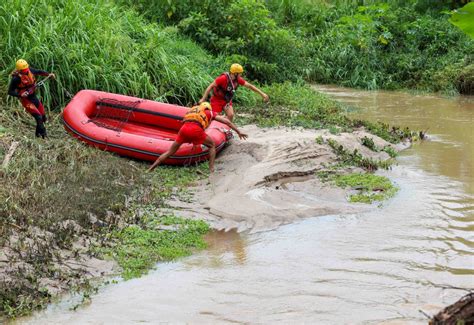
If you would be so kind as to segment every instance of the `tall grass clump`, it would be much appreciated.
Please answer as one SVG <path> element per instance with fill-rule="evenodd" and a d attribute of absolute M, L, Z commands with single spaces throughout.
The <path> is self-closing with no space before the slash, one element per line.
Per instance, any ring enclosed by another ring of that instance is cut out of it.
<path fill-rule="evenodd" d="M 2 83 L 7 81 L 17 59 L 25 58 L 31 66 L 55 72 L 58 78 L 56 82 L 49 82 L 43 96 L 48 105 L 61 106 L 67 101 L 63 88 L 72 93 L 84 88 L 94 89 L 183 104 L 188 104 L 198 99 L 207 85 L 212 79 L 210 74 L 213 69 L 213 61 L 209 55 L 197 45 L 179 35 L 175 28 L 164 28 L 152 23 L 146 23 L 135 11 L 118 6 L 111 1 L 101 0 L 92 2 L 84 0 L 27 0 L 23 1 L 5 0 L 0 3 L 0 36 L 3 40 L 0 44 L 0 72 Z M 4 84 L 0 89 L 7 89 Z"/>

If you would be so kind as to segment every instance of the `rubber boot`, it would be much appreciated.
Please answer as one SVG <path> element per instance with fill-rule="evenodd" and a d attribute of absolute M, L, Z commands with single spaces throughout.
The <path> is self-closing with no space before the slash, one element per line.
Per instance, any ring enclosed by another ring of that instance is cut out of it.
<path fill-rule="evenodd" d="M 37 114 L 33 114 L 34 119 L 35 117 L 36 122 L 36 126 L 35 135 L 36 137 L 40 137 L 40 136 L 44 139 L 47 135 L 45 127 L 44 128 L 43 118 L 41 115 Z"/>

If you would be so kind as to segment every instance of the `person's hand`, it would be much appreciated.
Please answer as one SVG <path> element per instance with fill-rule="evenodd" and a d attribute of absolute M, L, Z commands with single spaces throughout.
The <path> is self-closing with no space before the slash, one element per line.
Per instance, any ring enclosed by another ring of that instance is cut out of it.
<path fill-rule="evenodd" d="M 245 140 L 248 138 L 248 135 L 244 133 L 239 132 L 238 135 L 240 139 Z"/>
<path fill-rule="evenodd" d="M 21 95 L 21 97 L 26 97 L 30 95 L 29 91 L 25 90 L 27 91 L 24 91 Z"/>
<path fill-rule="evenodd" d="M 269 100 L 269 96 L 268 95 L 264 93 L 262 97 L 263 97 L 264 102 L 268 102 Z"/>
<path fill-rule="evenodd" d="M 56 77 L 54 73 L 49 73 L 48 77 L 51 77 L 53 79 L 57 78 Z"/>

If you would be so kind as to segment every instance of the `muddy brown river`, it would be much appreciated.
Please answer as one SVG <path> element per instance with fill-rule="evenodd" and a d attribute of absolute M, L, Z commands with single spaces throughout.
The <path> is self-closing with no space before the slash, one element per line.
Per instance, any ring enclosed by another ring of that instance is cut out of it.
<path fill-rule="evenodd" d="M 474 97 L 445 98 L 432 95 L 414 95 L 400 92 L 364 91 L 328 86 L 316 86 L 319 90 L 348 105 L 351 116 L 428 131 L 428 139 L 402 152 L 392 170 L 380 172 L 393 180 L 400 189 L 395 197 L 381 206 L 361 214 L 333 215 L 311 218 L 265 232 L 245 234 L 216 232 L 209 237 L 210 249 L 173 263 L 161 263 L 145 277 L 103 287 L 89 304 L 70 312 L 78 298 L 65 299 L 19 324 L 118 324 L 197 323 L 291 323 L 336 324 L 427 324 L 426 314 L 431 315 L 468 293 L 460 288 L 474 289 Z"/>

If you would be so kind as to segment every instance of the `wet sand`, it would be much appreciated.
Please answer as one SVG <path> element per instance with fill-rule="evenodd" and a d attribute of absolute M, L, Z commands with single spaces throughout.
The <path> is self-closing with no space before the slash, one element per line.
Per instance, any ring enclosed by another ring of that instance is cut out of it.
<path fill-rule="evenodd" d="M 253 232 L 269 230 L 303 218 L 333 214 L 343 214 L 361 212 L 374 207 L 370 205 L 349 203 L 346 198 L 346 191 L 329 184 L 323 183 L 315 176 L 316 172 L 326 170 L 337 158 L 332 149 L 327 143 L 327 139 L 333 139 L 351 153 L 356 149 L 365 157 L 377 160 L 386 160 L 390 158 L 386 152 L 375 152 L 362 145 L 360 139 L 366 136 L 372 138 L 377 147 L 381 148 L 390 144 L 384 140 L 361 130 L 350 133 L 332 134 L 327 130 L 313 130 L 282 128 L 263 129 L 253 125 L 247 125 L 241 129 L 250 136 L 247 140 L 234 139 L 231 145 L 217 159 L 215 173 L 199 185 L 192 202 L 171 202 L 175 214 L 185 217 L 203 218 L 210 223 L 213 228 L 220 230 L 236 229 L 240 232 L 244 231 Z M 397 151 L 404 147 L 399 145 L 393 148 Z M 347 170 L 362 172 L 357 168 L 351 168 Z M 319 144 L 317 138 L 324 139 L 323 143 Z"/>

